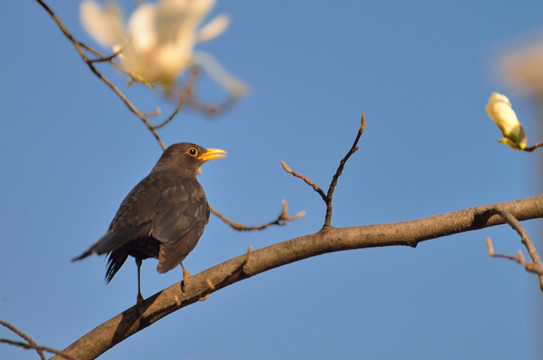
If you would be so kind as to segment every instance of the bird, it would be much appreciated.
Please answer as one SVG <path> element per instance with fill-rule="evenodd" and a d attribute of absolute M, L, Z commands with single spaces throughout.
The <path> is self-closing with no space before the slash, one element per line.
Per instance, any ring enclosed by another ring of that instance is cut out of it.
<path fill-rule="evenodd" d="M 166 273 L 181 264 L 184 279 L 190 275 L 181 262 L 195 248 L 209 220 L 210 212 L 204 189 L 199 183 L 196 178 L 202 164 L 210 160 L 225 157 L 226 151 L 219 149 L 208 149 L 192 143 L 178 143 L 170 146 L 165 150 L 151 172 L 133 188 L 122 202 L 107 231 L 103 236 L 80 255 L 74 258 L 72 262 L 85 258 L 92 254 L 107 254 L 107 268 L 105 278 L 106 283 L 110 282 L 129 256 L 134 257 L 137 268 L 137 281 L 138 285 L 137 304 L 143 302 L 140 284 L 140 273 L 142 261 L 148 258 L 158 258 L 157 273 Z"/>

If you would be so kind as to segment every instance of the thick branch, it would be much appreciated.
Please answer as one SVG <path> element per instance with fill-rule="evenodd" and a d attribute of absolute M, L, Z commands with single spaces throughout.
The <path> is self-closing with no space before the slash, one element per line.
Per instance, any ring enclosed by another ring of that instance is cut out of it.
<path fill-rule="evenodd" d="M 343 250 L 402 245 L 416 247 L 420 242 L 445 236 L 502 224 L 504 220 L 501 216 L 490 214 L 489 210 L 496 206 L 492 205 L 472 208 L 418 220 L 378 225 L 371 225 L 342 228 L 327 227 L 316 233 L 281 242 L 252 252 L 249 260 L 247 254 L 228 260 L 191 277 L 186 280 L 185 292 L 181 292 L 181 284 L 177 283 L 147 299 L 141 305 L 133 307 L 109 320 L 82 337 L 63 351 L 67 354 L 82 360 L 95 358 L 126 338 L 149 326 L 163 317 L 179 309 L 187 306 L 224 287 L 268 270 L 317 255 Z M 502 209 L 509 212 L 519 221 L 543 217 L 543 195 L 535 197 L 499 204 Z"/>

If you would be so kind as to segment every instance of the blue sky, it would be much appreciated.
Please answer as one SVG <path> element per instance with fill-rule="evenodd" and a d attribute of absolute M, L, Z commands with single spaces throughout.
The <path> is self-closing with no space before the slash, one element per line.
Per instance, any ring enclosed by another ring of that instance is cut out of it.
<path fill-rule="evenodd" d="M 246 251 L 249 245 L 259 248 L 318 230 L 324 218 L 324 203 L 309 187 L 281 170 L 281 159 L 325 189 L 356 133 L 361 114 L 366 113 L 367 127 L 358 151 L 349 161 L 335 193 L 333 225 L 338 227 L 410 220 L 475 206 L 527 197 L 540 193 L 541 153 L 518 153 L 497 142 L 500 134 L 483 109 L 492 91 L 507 93 L 528 134 L 528 142 L 541 141 L 536 104 L 505 84 L 495 65 L 506 41 L 543 28 L 542 1 L 414 1 L 264 2 L 220 1 L 211 15 L 226 12 L 233 18 L 230 28 L 217 39 L 198 47 L 215 55 L 224 67 L 250 84 L 251 92 L 230 111 L 213 118 L 188 109 L 159 133 L 167 144 L 184 141 L 226 149 L 229 157 L 206 164 L 199 178 L 211 204 L 230 218 L 251 225 L 274 219 L 284 198 L 292 215 L 304 209 L 308 215 L 293 224 L 253 233 L 238 233 L 213 216 L 199 244 L 183 263 L 193 274 Z M 543 301 L 536 278 L 509 261 L 488 258 L 484 239 L 492 237 L 497 252 L 514 254 L 521 244 L 513 230 L 503 226 L 421 243 L 416 249 L 397 247 L 342 252 L 316 257 L 264 273 L 213 294 L 209 299 L 176 312 L 102 355 L 103 359 L 297 359 L 302 358 L 533 359 L 541 357 L 541 312 Z M 42 344 L 62 349 L 96 326 L 134 304 L 136 291 L 136 266 L 129 260 L 108 286 L 104 285 L 105 260 L 95 256 L 75 264 L 68 261 L 104 234 L 122 199 L 150 170 L 162 152 L 152 136 L 111 91 L 90 72 L 47 14 L 33 1 L 11 1 L 0 3 L 0 27 L 4 51 L 0 59 L 2 126 L 0 133 L 1 200 L 0 285 L 0 318 L 12 322 Z M 102 67 L 142 111 L 171 111 L 176 105 L 142 86 L 124 87 L 125 77 Z M 142 291 L 145 298 L 180 280 L 180 270 L 158 275 L 155 260 L 146 260 L 142 268 Z M 91 43 L 78 21 L 78 2 L 48 2 L 76 37 Z M 0 358 L 35 359 L 36 354 L 1 345 Z M 212 100 L 221 99 L 218 90 L 206 81 L 201 95 Z M 534 239 L 541 237 L 541 221 L 531 221 L 524 224 Z M 0 329 L 0 337 L 13 337 Z"/>

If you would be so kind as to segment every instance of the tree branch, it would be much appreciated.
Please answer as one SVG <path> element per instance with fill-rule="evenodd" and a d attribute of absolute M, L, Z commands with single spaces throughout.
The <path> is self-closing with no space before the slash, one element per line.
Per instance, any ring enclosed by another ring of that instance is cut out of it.
<path fill-rule="evenodd" d="M 307 177 L 292 170 L 285 162 L 281 161 L 281 164 L 284 170 L 294 176 L 303 180 L 308 185 L 314 189 L 320 196 L 326 204 L 326 209 L 325 218 L 323 226 L 325 228 L 331 226 L 331 222 L 333 206 L 332 204 L 333 198 L 333 194 L 337 185 L 339 177 L 341 176 L 345 165 L 348 160 L 358 149 L 358 143 L 366 127 L 365 114 L 363 114 L 361 118 L 361 124 L 357 133 L 355 140 L 353 144 L 345 156 L 341 161 L 331 181 L 327 194 L 325 194 L 323 190 Z"/>
<path fill-rule="evenodd" d="M 211 212 L 234 229 L 240 231 L 246 231 L 263 230 L 271 226 L 276 225 L 281 226 L 285 225 L 289 222 L 293 221 L 305 216 L 305 211 L 302 211 L 293 217 L 290 216 L 287 211 L 287 204 L 284 199 L 282 202 L 282 211 L 275 220 L 266 223 L 261 225 L 251 226 L 247 226 L 241 223 L 231 221 L 218 211 L 211 206 L 209 206 Z"/>
<path fill-rule="evenodd" d="M 40 358 L 46 360 L 45 355 L 42 353 L 46 352 L 53 353 L 58 359 L 75 360 L 80 360 L 68 355 L 67 355 L 62 351 L 57 350 L 46 346 L 41 346 L 34 343 L 29 343 L 7 339 L 0 338 L 0 343 L 2 343 L 18 347 L 29 350 L 36 350 L 40 354 Z"/>
<path fill-rule="evenodd" d="M 366 125 L 365 118 L 365 113 L 361 117 L 361 124 L 357 133 L 355 140 L 353 144 L 343 159 L 341 160 L 337 170 L 333 177 L 328 190 L 326 203 L 327 207 L 325 217 L 324 226 L 326 227 L 331 225 L 332 209 L 332 204 L 333 194 L 337 185 L 338 180 L 341 175 L 345 165 L 348 160 L 358 149 L 358 143 L 365 129 Z"/>
<path fill-rule="evenodd" d="M 543 147 L 543 142 L 539 142 L 541 143 L 537 143 L 532 146 L 528 147 L 524 149 L 523 150 L 523 151 L 530 152 L 531 152 L 538 148 Z"/>
<path fill-rule="evenodd" d="M 521 238 L 521 241 L 526 248 L 533 262 L 531 263 L 526 263 L 519 249 L 519 251 L 517 258 L 506 255 L 494 254 L 492 244 L 489 237 L 487 240 L 487 245 L 491 256 L 511 259 L 525 266 L 526 270 L 538 274 L 540 289 L 543 293 L 543 265 L 537 251 L 524 227 L 520 223 L 511 213 L 498 205 L 498 206 L 488 210 L 488 214 L 496 214 L 500 216 L 518 233 Z"/>
<path fill-rule="evenodd" d="M 500 216 L 488 212 L 497 205 L 490 205 L 467 209 L 417 220 L 379 225 L 371 225 L 342 228 L 326 227 L 316 233 L 292 239 L 251 252 L 249 263 L 247 253 L 233 258 L 188 278 L 185 283 L 185 292 L 181 292 L 181 284 L 177 283 L 145 300 L 142 304 L 132 307 L 97 327 L 65 349 L 64 353 L 81 360 L 91 359 L 95 358 L 126 338 L 149 326 L 170 313 L 187 306 L 229 285 L 274 268 L 322 254 L 346 250 L 400 245 L 416 247 L 420 242 L 445 236 L 503 224 L 505 220 Z M 519 221 L 543 217 L 543 195 L 499 204 L 500 208 L 511 213 Z M 52 359 L 61 359 L 56 356 Z"/>
<path fill-rule="evenodd" d="M 36 342 L 29 336 L 21 330 L 16 327 L 10 323 L 7 322 L 3 320 L 0 320 L 0 324 L 16 334 L 26 341 L 26 343 L 23 343 L 35 349 L 42 360 L 46 360 L 45 353 L 44 355 L 43 349 L 38 348 L 38 346 Z M 0 339 L 0 342 L 6 343 L 10 343 L 11 345 L 11 340 L 4 339 Z"/>

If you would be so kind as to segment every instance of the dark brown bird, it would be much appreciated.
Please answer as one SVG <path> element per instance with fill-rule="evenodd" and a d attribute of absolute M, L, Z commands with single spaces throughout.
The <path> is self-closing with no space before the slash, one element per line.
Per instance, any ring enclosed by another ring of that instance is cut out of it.
<path fill-rule="evenodd" d="M 148 176 L 141 181 L 126 197 L 121 204 L 106 234 L 82 254 L 71 261 L 76 261 L 93 254 L 108 254 L 108 263 L 105 279 L 108 284 L 122 266 L 129 255 L 135 258 L 137 267 L 138 290 L 137 303 L 143 301 L 140 289 L 140 269 L 142 260 L 149 258 L 158 258 L 159 262 L 157 268 L 158 273 L 165 273 L 180 264 L 183 270 L 183 277 L 189 276 L 182 264 L 186 256 L 193 250 L 202 234 L 210 216 L 210 211 L 204 190 L 197 180 L 196 175 L 204 162 L 226 156 L 226 152 L 219 149 L 206 149 L 193 143 L 178 143 L 167 148 Z"/>

